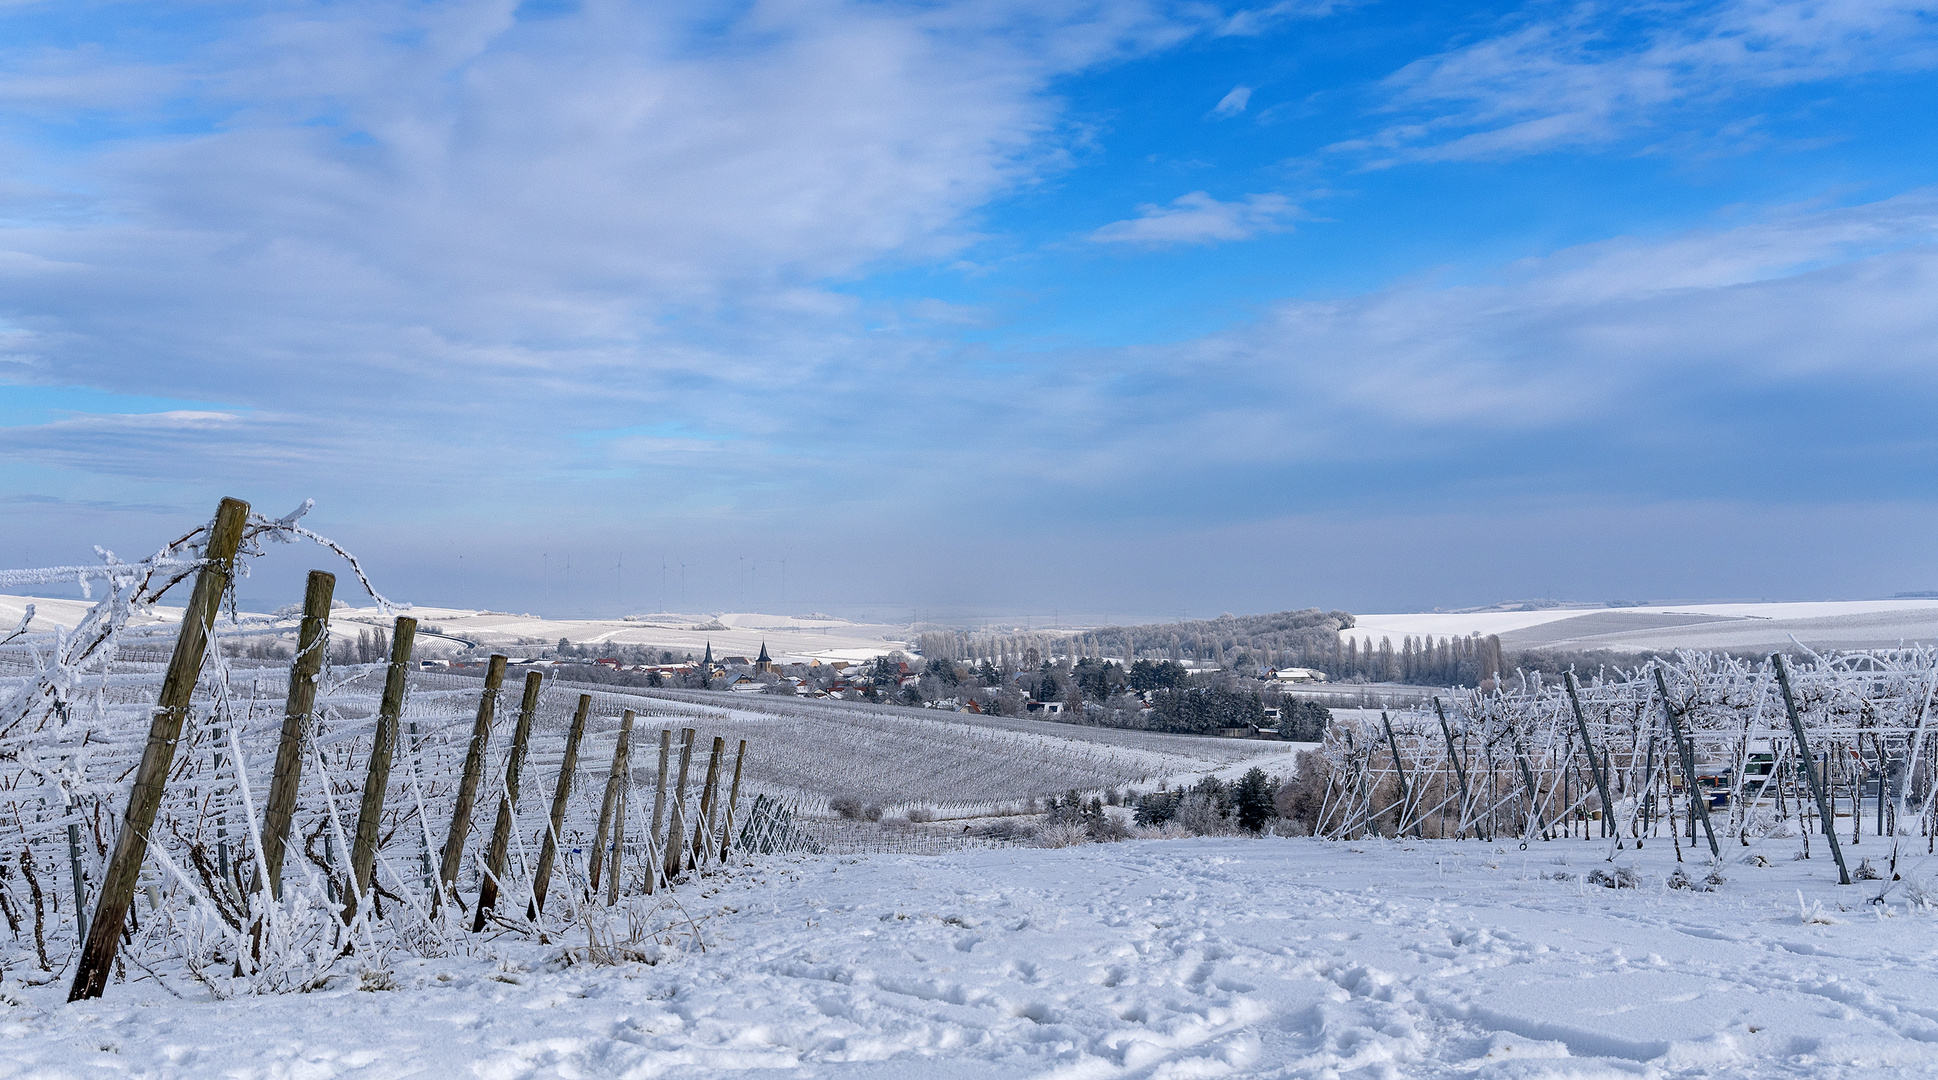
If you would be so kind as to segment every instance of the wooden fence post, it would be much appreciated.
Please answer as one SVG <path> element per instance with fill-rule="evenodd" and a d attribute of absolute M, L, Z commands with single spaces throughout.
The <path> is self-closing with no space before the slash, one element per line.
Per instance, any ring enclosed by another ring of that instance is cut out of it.
<path fill-rule="evenodd" d="M 694 741 L 696 736 L 696 729 L 683 729 L 675 790 L 666 842 L 665 877 L 668 883 L 682 871 L 682 849 L 685 843 L 684 830 L 684 800 Z"/>
<path fill-rule="evenodd" d="M 504 793 L 501 798 L 494 829 L 487 851 L 485 872 L 481 881 L 478 907 L 474 918 L 473 933 L 482 931 L 489 910 L 495 905 L 500 889 L 500 879 L 505 871 L 515 809 L 519 796 L 522 767 L 526 756 L 528 739 L 535 715 L 543 676 L 541 672 L 531 671 L 527 673 L 511 748 L 507 757 Z"/>
<path fill-rule="evenodd" d="M 1607 786 L 1606 777 L 1597 760 L 1583 710 L 1578 697 L 1578 684 L 1574 674 L 1571 670 L 1566 676 L 1565 684 L 1583 740 L 1590 771 L 1596 782 L 1603 808 L 1602 819 L 1605 829 L 1613 824 L 1614 805 Z M 1622 845 L 1618 830 L 1616 834 L 1616 850 L 1620 850 Z"/>
<path fill-rule="evenodd" d="M 350 863 L 352 887 L 345 914 L 346 924 L 352 920 L 362 897 L 371 891 L 382 810 L 399 734 L 401 713 L 405 696 L 417 622 L 412 618 L 400 616 L 395 620 L 391 650 L 353 843 Z"/>
<path fill-rule="evenodd" d="M 1833 810 L 1826 797 L 1822 781 L 1818 776 L 1799 710 L 1796 704 L 1782 654 L 1772 654 L 1772 660 L 1797 744 L 1798 753 L 1823 821 L 1824 831 L 1839 869 L 1841 886 L 1852 884 L 1835 831 Z"/>
<path fill-rule="evenodd" d="M 100 997 L 108 980 L 147 849 L 149 836 L 206 652 L 208 637 L 224 595 L 234 578 L 236 554 L 249 517 L 248 503 L 227 497 L 221 501 L 203 547 L 204 564 L 199 571 L 151 721 L 150 732 L 131 789 L 128 806 L 101 887 L 68 1001 Z"/>
<path fill-rule="evenodd" d="M 604 794 L 589 866 L 589 890 L 594 899 L 598 895 L 605 850 L 625 773 L 630 734 L 635 714 L 633 710 L 626 710 L 623 715 Z"/>
<path fill-rule="evenodd" d="M 1695 817 L 1699 818 L 1715 859 L 1720 859 L 1720 848 L 1713 831 L 1707 809 L 1707 800 L 1701 790 L 1697 779 L 1693 745 L 1684 735 L 1677 714 L 1670 702 L 1665 680 L 1659 665 L 1654 670 L 1665 714 L 1670 724 L 1672 737 L 1676 743 L 1684 774 L 1685 787 L 1689 804 Z"/>
<path fill-rule="evenodd" d="M 327 630 L 335 577 L 325 571 L 311 571 L 308 576 L 297 651 L 291 665 L 283 722 L 271 784 L 266 803 L 262 836 L 263 858 L 268 880 L 257 884 L 258 891 L 267 888 L 272 898 L 280 899 L 282 870 L 288 833 L 297 802 L 306 741 L 317 688 L 317 680 L 328 646 Z"/>
<path fill-rule="evenodd" d="M 533 883 L 533 913 L 542 912 L 556 858 L 579 754 L 580 745 L 593 699 L 590 694 L 581 694 L 568 734 L 546 833 Z"/>
<path fill-rule="evenodd" d="M 731 792 L 728 800 L 720 853 L 721 860 L 725 860 L 732 842 L 732 833 L 736 812 L 742 774 L 742 767 L 748 740 L 741 739 L 738 744 L 731 786 Z"/>
<path fill-rule="evenodd" d="M 457 800 L 442 856 L 438 891 L 435 895 L 435 905 L 440 907 L 447 892 L 454 892 L 477 790 L 484 764 L 498 693 L 501 688 L 507 662 L 507 656 L 495 653 L 490 659 L 457 796 Z"/>
<path fill-rule="evenodd" d="M 713 740 L 699 807 L 695 815 L 696 821 L 693 849 L 693 860 L 696 870 L 710 857 L 713 847 L 712 834 L 718 791 L 719 768 L 724 754 L 724 737 L 716 736 Z"/>
<path fill-rule="evenodd" d="M 671 729 L 662 729 L 659 742 L 658 770 L 651 827 L 648 837 L 648 847 L 655 863 L 647 877 L 646 890 L 649 895 L 655 891 L 655 883 L 663 871 L 666 854 L 665 846 L 661 840 L 668 778 Z"/>

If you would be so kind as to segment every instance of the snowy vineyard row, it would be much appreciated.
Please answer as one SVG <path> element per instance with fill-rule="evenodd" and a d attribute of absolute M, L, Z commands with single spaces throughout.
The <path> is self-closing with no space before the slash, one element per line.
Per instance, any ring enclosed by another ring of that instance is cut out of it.
<path fill-rule="evenodd" d="M 1800 663 L 1775 655 L 1759 663 L 1694 651 L 1584 684 L 1525 677 L 1518 688 L 1465 692 L 1423 708 L 1335 723 L 1320 751 L 1327 771 L 1313 832 L 1339 839 L 1371 834 L 1533 839 L 1593 831 L 1620 844 L 1666 832 L 1719 852 L 1723 838 L 1742 846 L 1773 836 L 1797 836 L 1807 856 L 1812 833 L 1823 835 L 1842 869 L 1841 835 L 1858 844 L 1865 834 L 1938 838 L 1938 749 L 1930 735 L 1938 649 L 1906 649 L 1812 657 Z"/>
<path fill-rule="evenodd" d="M 79 627 L 40 632 L 31 613 L 0 639 L 0 838 L 0 908 L 17 948 L 1 958 L 74 974 L 73 997 L 98 995 L 112 977 L 193 977 L 217 992 L 298 989 L 345 967 L 378 972 L 391 951 L 433 953 L 462 948 L 465 935 L 486 929 L 555 937 L 576 926 L 594 946 L 651 909 L 638 904 L 729 853 L 746 742 L 695 742 L 695 729 L 659 732 L 659 762 L 651 760 L 650 718 L 622 712 L 615 732 L 594 731 L 592 695 L 578 695 L 560 731 L 534 732 L 541 711 L 556 713 L 563 702 L 531 675 L 521 697 L 496 685 L 504 661 L 496 657 L 490 684 L 411 673 L 409 619 L 401 617 L 390 663 L 327 667 L 332 575 L 312 573 L 298 657 L 288 671 L 232 668 L 222 645 L 273 629 L 270 621 L 216 610 L 263 543 L 318 538 L 288 518 L 272 522 L 226 500 L 222 516 L 143 561 L 128 564 L 105 552 L 103 566 L 0 573 L 0 587 L 78 579 L 105 594 Z M 169 587 L 194 578 L 196 592 L 180 625 L 137 626 Z"/>

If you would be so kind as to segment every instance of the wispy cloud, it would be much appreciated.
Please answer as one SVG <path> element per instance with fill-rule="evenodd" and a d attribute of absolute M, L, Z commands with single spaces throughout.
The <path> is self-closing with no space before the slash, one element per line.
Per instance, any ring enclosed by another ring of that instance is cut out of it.
<path fill-rule="evenodd" d="M 1239 201 L 1219 201 L 1202 190 L 1181 196 L 1168 205 L 1140 204 L 1138 217 L 1104 225 L 1088 235 L 1093 242 L 1152 245 L 1203 244 L 1250 239 L 1260 234 L 1287 230 L 1303 216 L 1299 207 L 1284 196 L 1272 193 L 1249 195 Z"/>
<path fill-rule="evenodd" d="M 1212 110 L 1213 114 L 1222 118 L 1235 116 L 1244 112 L 1253 92 L 1252 88 L 1240 85 L 1234 88 L 1222 98 Z"/>
<path fill-rule="evenodd" d="M 1726 98 L 1751 90 L 1885 71 L 1920 71 L 1938 67 L 1938 14 L 1920 0 L 1682 0 L 1639 9 L 1599 3 L 1534 8 L 1511 29 L 1462 48 L 1411 63 L 1388 79 L 1389 109 L 1408 116 L 1368 138 L 1342 142 L 1333 149 L 1367 155 L 1379 162 L 1499 158 L 1560 148 L 1604 144 L 1661 122 L 1678 107 Z"/>

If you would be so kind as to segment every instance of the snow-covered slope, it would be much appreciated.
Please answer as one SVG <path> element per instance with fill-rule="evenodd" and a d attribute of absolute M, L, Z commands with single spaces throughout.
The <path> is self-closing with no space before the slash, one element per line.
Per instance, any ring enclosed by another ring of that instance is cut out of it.
<path fill-rule="evenodd" d="M 1897 888 L 1873 905 L 1880 883 L 1838 888 L 1827 860 L 1728 865 L 1715 892 L 1665 890 L 1674 857 L 1666 840 L 1622 857 L 1640 871 L 1641 887 L 1609 891 L 1575 876 L 1603 864 L 1604 844 L 1553 842 L 1522 852 L 1474 844 L 1263 840 L 1137 841 L 1057 850 L 987 849 L 940 857 L 777 860 L 746 869 L 649 917 L 662 936 L 640 947 L 659 964 L 563 965 L 561 946 L 483 937 L 468 955 L 393 961 L 396 988 L 363 993 L 352 976 L 310 994 L 212 1003 L 200 986 L 144 979 L 111 986 L 104 1001 L 62 1005 L 64 985 L 24 986 L 16 965 L 0 987 L 0 1076 L 663 1076 L 918 1077 L 1927 1076 L 1938 1070 L 1938 922 Z M 1883 841 L 1869 838 L 1853 855 L 1882 856 Z M 1929 881 L 1922 859 L 1906 878 Z"/>

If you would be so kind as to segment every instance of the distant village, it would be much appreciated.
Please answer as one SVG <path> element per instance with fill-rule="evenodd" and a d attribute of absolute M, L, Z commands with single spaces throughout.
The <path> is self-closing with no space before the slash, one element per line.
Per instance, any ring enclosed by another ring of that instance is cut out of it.
<path fill-rule="evenodd" d="M 1198 661 L 1139 660 L 1129 664 L 1106 658 L 1039 657 L 1033 649 L 1015 664 L 911 658 L 900 650 L 868 660 L 772 657 L 764 643 L 756 656 L 715 655 L 709 643 L 698 659 L 638 646 L 598 649 L 563 641 L 542 655 L 510 658 L 513 667 L 555 669 L 563 680 L 738 694 L 763 694 L 884 704 L 1072 723 L 1241 738 L 1313 741 L 1330 718 L 1323 706 L 1297 699 L 1286 691 L 1327 681 L 1323 672 L 1303 666 L 1244 671 Z M 482 668 L 483 658 L 423 661 L 425 668 Z"/>

